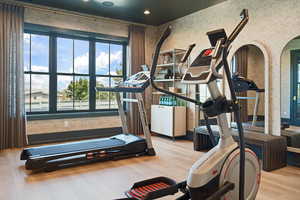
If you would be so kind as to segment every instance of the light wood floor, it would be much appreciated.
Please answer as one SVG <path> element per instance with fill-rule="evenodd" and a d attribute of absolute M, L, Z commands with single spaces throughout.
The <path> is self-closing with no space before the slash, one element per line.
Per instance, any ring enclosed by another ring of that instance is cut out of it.
<path fill-rule="evenodd" d="M 188 169 L 201 153 L 193 151 L 192 146 L 192 142 L 186 141 L 178 141 L 174 142 L 164 138 L 154 137 L 153 140 L 157 153 L 157 157 L 142 157 L 117 161 L 112 161 L 77 167 L 70 168 L 48 173 L 31 174 L 23 169 L 23 162 L 19 160 L 20 149 L 10 150 L 0 152 L 0 200 L 108 200 L 123 197 L 123 192 L 129 188 L 134 182 L 148 178 L 164 175 L 175 179 L 178 181 L 185 179 Z M 300 200 L 300 168 L 288 167 L 282 169 L 271 172 L 263 172 L 261 184 L 257 200 Z M 170 196 L 163 199 L 174 199 L 174 197 Z"/>

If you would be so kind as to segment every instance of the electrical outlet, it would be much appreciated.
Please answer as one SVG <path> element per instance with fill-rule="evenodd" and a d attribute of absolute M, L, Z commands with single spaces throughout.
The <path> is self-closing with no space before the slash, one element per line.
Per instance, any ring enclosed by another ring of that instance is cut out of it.
<path fill-rule="evenodd" d="M 64 121 L 64 127 L 68 127 L 69 126 L 69 122 L 68 121 Z"/>

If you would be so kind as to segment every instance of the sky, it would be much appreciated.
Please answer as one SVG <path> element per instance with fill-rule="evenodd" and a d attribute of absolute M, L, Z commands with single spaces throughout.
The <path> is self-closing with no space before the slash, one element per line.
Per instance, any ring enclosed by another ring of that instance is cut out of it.
<path fill-rule="evenodd" d="M 63 38 L 57 38 L 57 71 L 65 73 L 73 73 L 73 49 L 74 51 L 74 72 L 76 73 L 89 74 L 89 41 L 75 40 Z M 110 45 L 110 56 L 109 53 L 109 44 L 103 43 L 96 43 L 96 74 L 101 75 L 116 75 L 116 70 L 121 69 L 122 67 L 122 46 L 113 44 Z M 31 34 L 31 67 L 32 71 L 41 72 L 49 72 L 49 37 Z M 32 78 L 32 90 L 38 90 L 49 91 L 49 79 L 47 75 L 34 75 Z M 30 34 L 24 34 L 24 69 L 29 71 L 30 53 Z M 58 90 L 60 91 L 66 88 L 73 79 L 73 76 L 58 76 Z M 97 80 L 103 84 L 109 86 L 109 78 L 98 77 Z M 28 90 L 29 80 L 28 75 L 25 79 L 25 86 Z M 111 71 L 109 73 L 109 56 L 110 60 Z M 74 42 L 74 50 L 73 47 L 73 40 Z"/>

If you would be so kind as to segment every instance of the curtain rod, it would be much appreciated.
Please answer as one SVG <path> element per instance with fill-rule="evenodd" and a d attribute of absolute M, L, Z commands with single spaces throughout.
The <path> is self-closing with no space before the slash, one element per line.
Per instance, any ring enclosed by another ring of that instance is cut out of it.
<path fill-rule="evenodd" d="M 139 23 L 125 21 L 123 20 L 113 19 L 105 17 L 98 16 L 87 14 L 80 13 L 78 12 L 72 11 L 56 8 L 45 6 L 37 5 L 29 3 L 21 2 L 14 0 L 2 0 L 3 3 L 11 4 L 13 5 L 22 6 L 29 9 L 32 9 L 44 11 L 49 13 L 53 13 L 63 15 L 76 16 L 81 17 L 95 21 L 100 20 L 112 23 L 126 25 L 136 25 L 146 27 L 150 27 L 150 25 L 147 25 Z"/>

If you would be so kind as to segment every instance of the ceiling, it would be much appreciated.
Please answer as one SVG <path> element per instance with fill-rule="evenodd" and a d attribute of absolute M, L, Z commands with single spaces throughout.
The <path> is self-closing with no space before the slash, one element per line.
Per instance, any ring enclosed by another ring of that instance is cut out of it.
<path fill-rule="evenodd" d="M 218 3 L 226 1 L 227 0 L 17 0 L 19 1 L 41 5 L 73 11 L 100 16 L 140 23 L 151 25 L 160 25 L 172 20 L 176 19 L 197 11 L 214 5 Z M 114 3 L 113 7 L 108 7 L 101 4 L 105 1 L 109 1 Z M 152 13 L 149 15 L 144 15 L 144 10 L 149 9 Z"/>

